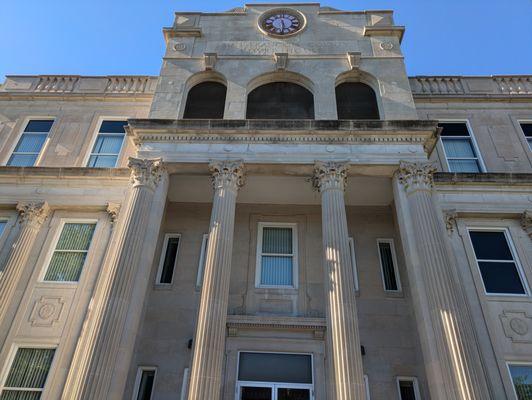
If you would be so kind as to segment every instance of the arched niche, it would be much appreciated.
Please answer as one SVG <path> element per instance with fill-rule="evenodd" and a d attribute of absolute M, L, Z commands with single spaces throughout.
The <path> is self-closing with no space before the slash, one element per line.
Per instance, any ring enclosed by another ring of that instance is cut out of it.
<path fill-rule="evenodd" d="M 364 73 L 358 71 L 354 73 L 350 72 L 342 74 L 337 78 L 335 90 L 338 119 L 373 119 L 377 120 L 381 118 L 379 110 L 379 99 L 373 87 L 378 87 L 375 79 Z"/>
<path fill-rule="evenodd" d="M 224 114 L 227 89 L 225 78 L 218 73 L 208 72 L 193 75 L 188 81 L 186 86 L 188 88 L 183 116 L 184 119 L 223 119 Z"/>

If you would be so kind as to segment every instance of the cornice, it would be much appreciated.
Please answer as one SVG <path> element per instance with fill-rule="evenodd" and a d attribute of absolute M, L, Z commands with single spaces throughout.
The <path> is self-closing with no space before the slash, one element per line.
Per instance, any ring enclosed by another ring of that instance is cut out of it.
<path fill-rule="evenodd" d="M 434 174 L 434 183 L 436 186 L 453 185 L 469 185 L 473 184 L 484 185 L 488 184 L 493 185 L 532 186 L 532 173 L 460 173 L 438 172 Z"/>
<path fill-rule="evenodd" d="M 317 330 L 324 331 L 326 328 L 326 322 L 325 318 L 286 317 L 266 316 L 228 315 L 227 318 L 227 328 L 245 328 L 252 329 L 254 328 L 289 329 L 308 330 L 313 331 Z"/>
<path fill-rule="evenodd" d="M 74 179 L 104 179 L 129 181 L 131 171 L 127 168 L 99 168 L 77 167 L 24 167 L 0 166 L 0 179 L 10 178 L 23 179 Z"/>

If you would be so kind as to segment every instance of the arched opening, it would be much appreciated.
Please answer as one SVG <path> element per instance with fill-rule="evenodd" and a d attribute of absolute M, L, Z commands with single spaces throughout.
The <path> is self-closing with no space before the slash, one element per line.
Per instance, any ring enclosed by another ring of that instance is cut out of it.
<path fill-rule="evenodd" d="M 373 89 L 369 86 L 360 82 L 345 82 L 336 86 L 336 99 L 338 119 L 342 120 L 353 119 L 380 119 L 378 105 L 376 95 Z"/>
<path fill-rule="evenodd" d="M 188 93 L 183 119 L 222 119 L 224 114 L 226 95 L 227 90 L 225 85 L 221 83 L 212 81 L 206 81 L 193 86 Z"/>
<path fill-rule="evenodd" d="M 288 82 L 272 82 L 257 87 L 248 94 L 246 118 L 249 119 L 314 119 L 314 100 L 312 92 L 304 87 L 294 83 Z"/>

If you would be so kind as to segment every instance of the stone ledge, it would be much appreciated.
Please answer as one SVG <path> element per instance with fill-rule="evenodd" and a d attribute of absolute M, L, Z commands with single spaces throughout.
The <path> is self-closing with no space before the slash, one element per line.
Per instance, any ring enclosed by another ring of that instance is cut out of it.
<path fill-rule="evenodd" d="M 34 178 L 45 177 L 61 179 L 66 178 L 100 178 L 119 179 L 121 180 L 130 178 L 130 170 L 127 168 L 100 168 L 78 167 L 24 167 L 0 166 L 0 177 Z"/>
<path fill-rule="evenodd" d="M 239 329 L 246 328 L 250 329 L 257 328 L 288 329 L 292 329 L 316 331 L 324 331 L 326 328 L 326 318 L 291 317 L 271 316 L 236 315 L 227 315 L 227 327 Z"/>
<path fill-rule="evenodd" d="M 532 173 L 460 173 L 438 172 L 434 174 L 434 180 L 436 184 L 469 184 L 473 183 L 484 184 L 488 183 L 492 184 L 513 185 L 532 185 Z"/>

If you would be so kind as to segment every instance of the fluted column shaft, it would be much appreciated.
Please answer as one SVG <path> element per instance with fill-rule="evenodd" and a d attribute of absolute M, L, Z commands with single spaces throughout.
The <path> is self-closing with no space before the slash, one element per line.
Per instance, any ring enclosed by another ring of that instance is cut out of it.
<path fill-rule="evenodd" d="M 468 308 L 465 294 L 454 265 L 446 247 L 445 229 L 439 215 L 432 193 L 434 167 L 430 164 L 412 163 L 402 163 L 396 175 L 398 190 L 404 189 L 406 196 L 396 195 L 397 208 L 405 207 L 412 221 L 402 221 L 415 228 L 410 230 L 418 262 L 409 263 L 409 275 L 413 288 L 414 304 L 426 306 L 431 327 L 419 330 L 426 347 L 424 352 L 430 368 L 437 364 L 428 375 L 432 398 L 436 400 L 483 400 L 491 398 L 473 327 L 473 321 Z M 402 234 L 407 231 L 403 227 Z"/>
<path fill-rule="evenodd" d="M 200 305 L 194 343 L 194 350 L 188 397 L 189 400 L 219 400 L 221 391 L 222 371 L 225 351 L 226 321 L 228 303 L 232 253 L 236 201 L 238 189 L 243 183 L 243 168 L 241 162 L 217 162 L 210 165 L 213 174 L 214 196 L 210 223 L 208 244 L 204 272 Z"/>
<path fill-rule="evenodd" d="M 47 217 L 50 210 L 46 202 L 39 202 L 37 203 L 19 203 L 16 208 L 19 213 L 19 221 L 21 225 L 20 231 L 18 237 L 13 245 L 2 274 L 0 277 L 0 322 L 4 322 L 8 308 L 21 276 L 40 229 Z"/>
<path fill-rule="evenodd" d="M 132 171 L 131 178 L 132 184 L 128 200 L 118 219 L 110 248 L 102 267 L 100 275 L 84 326 L 78 343 L 62 398 L 66 400 L 96 400 L 116 398 L 109 393 L 113 375 L 121 373 L 115 370 L 118 360 L 124 358 L 123 352 L 128 351 L 132 353 L 132 347 L 126 349 L 120 346 L 125 339 L 128 314 L 136 281 L 144 272 L 140 271 L 143 246 L 149 221 L 154 192 L 164 172 L 160 160 L 135 159 L 130 157 L 129 166 Z"/>
<path fill-rule="evenodd" d="M 325 163 L 318 162 L 315 166 L 313 183 L 315 187 L 321 192 L 322 214 L 322 228 L 324 259 L 324 264 L 326 272 L 326 286 L 328 306 L 327 321 L 328 334 L 331 335 L 330 342 L 332 347 L 330 352 L 334 371 L 334 391 L 338 400 L 365 400 L 365 390 L 355 294 L 354 282 L 350 256 L 348 231 L 344 195 L 347 173 L 347 164 L 329 162 Z"/>

